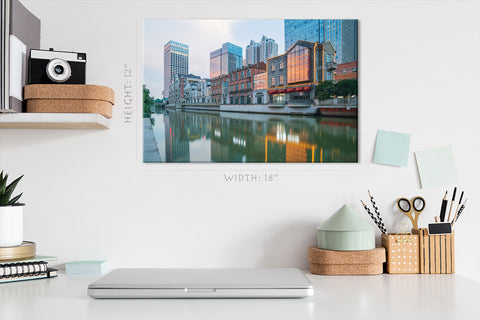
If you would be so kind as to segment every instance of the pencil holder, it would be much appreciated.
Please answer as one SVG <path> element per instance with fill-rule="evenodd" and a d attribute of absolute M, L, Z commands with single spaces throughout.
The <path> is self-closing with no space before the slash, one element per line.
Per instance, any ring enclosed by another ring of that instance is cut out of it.
<path fill-rule="evenodd" d="M 382 234 L 381 241 L 382 241 L 382 245 L 386 250 L 387 255 L 386 272 L 392 274 L 411 274 L 420 273 L 419 262 L 419 236 L 410 233 L 404 234 L 399 234 L 394 233 L 390 234 Z"/>
<path fill-rule="evenodd" d="M 455 273 L 455 261 L 454 238 L 454 232 L 447 234 L 429 235 L 428 229 L 424 228 L 412 229 L 413 233 L 418 235 L 420 245 L 419 249 L 420 253 L 420 273 L 425 274 L 450 274 Z"/>

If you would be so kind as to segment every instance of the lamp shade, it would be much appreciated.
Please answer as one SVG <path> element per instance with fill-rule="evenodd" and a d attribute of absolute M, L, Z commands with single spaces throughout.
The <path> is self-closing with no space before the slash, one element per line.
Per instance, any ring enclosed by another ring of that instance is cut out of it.
<path fill-rule="evenodd" d="M 319 249 L 334 250 L 343 250 L 347 251 L 354 250 L 370 250 L 375 248 L 375 229 L 370 224 L 360 217 L 360 215 L 351 208 L 346 205 L 344 205 L 323 223 L 317 227 L 317 245 Z"/>

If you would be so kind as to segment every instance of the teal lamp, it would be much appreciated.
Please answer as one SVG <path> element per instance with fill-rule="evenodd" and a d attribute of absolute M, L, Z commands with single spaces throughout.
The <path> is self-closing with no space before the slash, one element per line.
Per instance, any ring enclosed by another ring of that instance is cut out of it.
<path fill-rule="evenodd" d="M 344 205 L 323 223 L 317 227 L 317 245 L 320 249 L 345 251 L 362 250 L 368 250 L 375 249 L 375 230 L 370 224 L 360 217 L 358 213 L 346 205 Z"/>

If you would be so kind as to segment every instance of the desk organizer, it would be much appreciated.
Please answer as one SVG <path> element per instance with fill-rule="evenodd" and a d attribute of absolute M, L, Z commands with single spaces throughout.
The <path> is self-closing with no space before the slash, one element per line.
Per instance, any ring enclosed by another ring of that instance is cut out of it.
<path fill-rule="evenodd" d="M 382 234 L 381 239 L 382 246 L 386 249 L 387 255 L 386 272 L 392 274 L 416 274 L 420 273 L 419 261 L 420 263 L 419 254 L 419 236 L 410 233 L 404 234 L 397 234 Z"/>
<path fill-rule="evenodd" d="M 425 274 L 448 274 L 455 273 L 455 261 L 454 238 L 454 232 L 451 234 L 428 235 L 428 229 L 424 228 L 419 229 L 412 229 L 413 233 L 419 236 L 420 266 L 420 273 Z"/>
<path fill-rule="evenodd" d="M 98 113 L 108 118 L 112 118 L 112 108 L 115 102 L 115 96 L 114 91 L 110 88 L 102 86 L 90 85 L 76 85 L 54 84 L 35 84 L 33 85 L 26 85 L 24 89 L 24 95 L 27 102 L 27 112 L 32 113 Z"/>
<path fill-rule="evenodd" d="M 402 233 L 391 233 L 387 234 L 382 234 L 382 247 L 384 247 L 387 252 L 387 258 L 386 271 L 389 273 L 420 273 L 420 269 L 419 265 L 420 261 L 419 248 L 418 242 L 419 236 L 409 233 L 404 234 Z"/>
<path fill-rule="evenodd" d="M 334 250 L 326 250 L 315 247 L 309 247 L 308 252 L 308 259 L 310 263 L 310 270 L 312 274 L 333 275 L 374 275 L 383 273 L 383 264 L 386 260 L 385 255 L 385 249 L 382 247 L 369 250 L 340 251 Z"/>

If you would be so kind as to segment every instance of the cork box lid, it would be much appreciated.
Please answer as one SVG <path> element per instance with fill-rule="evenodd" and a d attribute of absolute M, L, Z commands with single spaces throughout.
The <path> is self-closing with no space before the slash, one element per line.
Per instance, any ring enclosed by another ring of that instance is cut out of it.
<path fill-rule="evenodd" d="M 115 93 L 111 88 L 103 86 L 93 85 L 81 85 L 59 84 L 36 84 L 32 85 L 26 85 L 24 91 L 24 96 L 26 100 L 35 99 L 58 99 L 81 100 L 99 100 L 106 101 L 114 105 L 115 103 Z"/>

